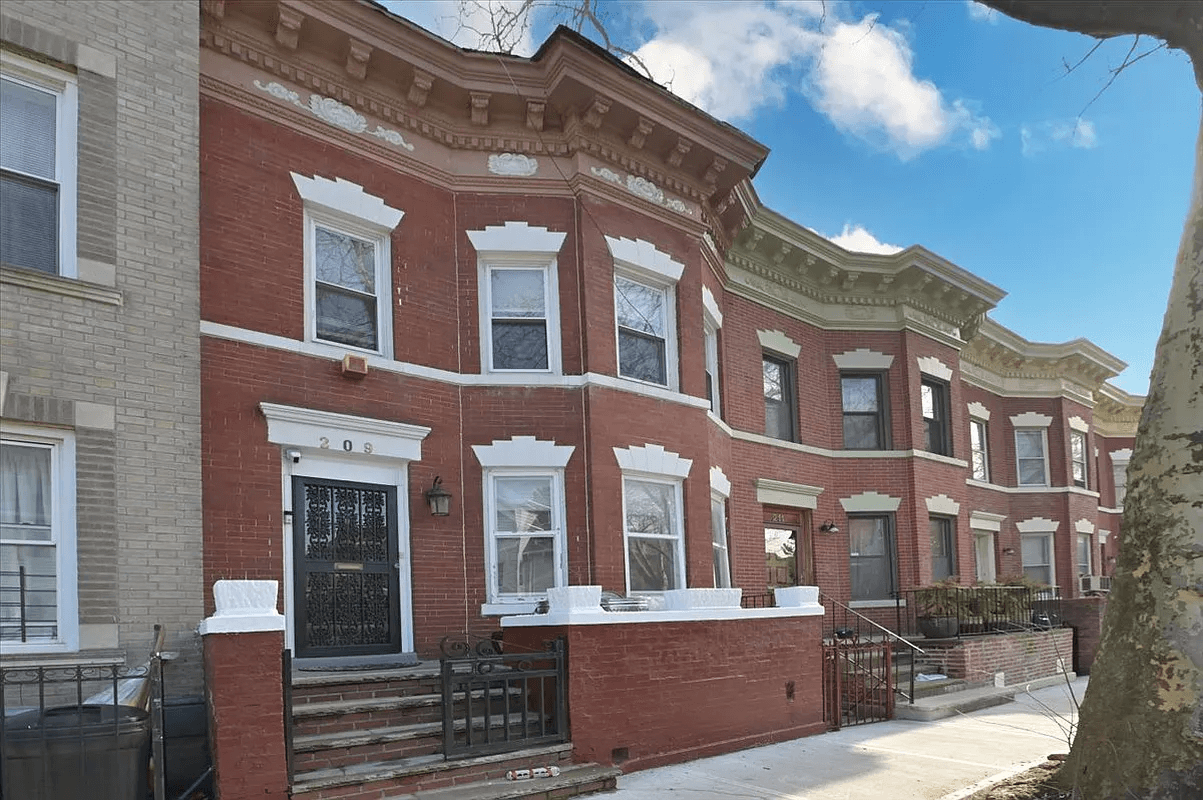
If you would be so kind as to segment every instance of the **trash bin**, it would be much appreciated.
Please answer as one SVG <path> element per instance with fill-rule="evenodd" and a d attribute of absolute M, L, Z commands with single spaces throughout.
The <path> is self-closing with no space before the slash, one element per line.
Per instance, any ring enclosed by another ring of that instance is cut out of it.
<path fill-rule="evenodd" d="M 109 705 L 84 705 L 51 708 L 43 712 L 35 710 L 4 719 L 3 742 L 3 798 L 39 800 L 94 800 L 101 797 L 116 800 L 145 800 L 148 793 L 147 773 L 150 755 L 149 713 L 140 709 Z"/>
<path fill-rule="evenodd" d="M 196 782 L 209 766 L 207 708 L 203 697 L 187 697 L 167 700 L 164 705 L 165 769 L 165 780 L 168 797 L 177 797 Z M 208 789 L 209 782 L 198 788 Z"/>

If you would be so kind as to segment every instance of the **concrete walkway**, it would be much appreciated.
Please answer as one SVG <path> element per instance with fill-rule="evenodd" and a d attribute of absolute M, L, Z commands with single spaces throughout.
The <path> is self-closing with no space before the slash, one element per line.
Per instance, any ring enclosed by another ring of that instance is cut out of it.
<path fill-rule="evenodd" d="M 1077 717 L 1068 687 L 1064 683 L 1026 693 L 1018 692 L 1014 702 L 930 722 L 902 720 L 867 725 L 672 766 L 638 772 L 619 778 L 617 792 L 604 797 L 622 800 L 854 800 L 958 800 L 980 786 L 1043 761 L 1049 754 L 1068 752 L 1066 726 Z M 1088 680 L 1082 676 L 1072 682 L 1073 693 L 1080 703 Z"/>

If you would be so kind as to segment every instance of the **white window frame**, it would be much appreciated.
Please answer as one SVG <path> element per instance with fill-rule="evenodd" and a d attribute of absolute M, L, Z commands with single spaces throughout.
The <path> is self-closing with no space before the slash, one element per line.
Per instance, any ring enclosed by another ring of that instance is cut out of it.
<path fill-rule="evenodd" d="M 1073 473 L 1074 464 L 1081 464 L 1083 478 L 1079 488 L 1090 489 L 1090 481 L 1088 437 L 1086 432 L 1078 430 L 1070 430 L 1069 435 L 1070 479 L 1071 485 L 1079 486 L 1076 478 Z M 1073 451 L 1074 440 L 1080 436 L 1082 447 L 1082 459 L 1079 461 L 1074 458 Z"/>
<path fill-rule="evenodd" d="M 501 225 L 466 232 L 478 255 L 478 301 L 480 333 L 480 357 L 482 373 L 511 375 L 532 374 L 562 375 L 562 343 L 557 256 L 567 234 L 517 221 L 508 221 Z M 502 369 L 493 367 L 491 273 L 495 270 L 529 269 L 544 271 L 544 302 L 548 365 L 546 369 Z"/>
<path fill-rule="evenodd" d="M 684 524 L 682 480 L 666 478 L 664 476 L 646 473 L 624 472 L 622 478 L 622 500 L 625 583 L 628 595 L 642 595 L 661 596 L 665 590 L 635 590 L 631 589 L 630 544 L 632 538 L 654 539 L 674 542 L 676 567 L 675 584 L 665 588 L 669 590 L 685 588 L 686 582 L 684 535 Z M 675 533 L 667 536 L 628 531 L 627 522 L 628 482 L 664 485 L 672 487 L 674 500 L 673 508 Z"/>
<path fill-rule="evenodd" d="M 1075 555 L 1078 561 L 1078 577 L 1093 575 L 1093 538 L 1091 534 L 1087 533 L 1077 532 L 1076 551 Z M 1086 559 L 1084 565 L 1081 559 L 1083 543 L 1085 547 Z"/>
<path fill-rule="evenodd" d="M 979 583 L 994 584 L 997 580 L 996 532 L 979 528 L 971 528 L 974 546 L 974 560 L 975 578 Z M 983 570 L 983 565 L 980 557 L 981 553 L 980 543 L 984 541 L 987 543 L 989 557 L 988 570 Z"/>
<path fill-rule="evenodd" d="M 1017 427 L 1014 429 L 1015 439 L 1016 485 L 1020 487 L 1050 487 L 1050 474 L 1047 429 L 1042 427 Z M 1029 433 L 1037 431 L 1040 435 L 1043 463 L 1043 481 L 1039 483 L 1024 483 L 1022 479 L 1022 470 L 1020 466 L 1020 462 L 1018 442 L 1020 433 Z"/>
<path fill-rule="evenodd" d="M 703 310 L 703 321 L 705 372 L 710 378 L 710 413 L 721 419 L 722 415 L 721 404 L 721 379 L 718 343 L 719 332 L 723 323 L 723 316 L 712 293 L 708 287 L 702 287 Z"/>
<path fill-rule="evenodd" d="M 498 613 L 515 613 L 516 609 L 504 607 L 521 604 L 530 605 L 547 598 L 546 592 L 519 593 L 502 593 L 498 585 L 497 570 L 497 548 L 499 538 L 515 538 L 521 534 L 506 533 L 500 534 L 495 529 L 497 505 L 496 481 L 500 478 L 539 479 L 549 479 L 551 484 L 551 500 L 552 530 L 538 535 L 553 538 L 553 549 L 554 587 L 567 586 L 567 554 L 565 524 L 565 504 L 564 477 L 562 469 L 503 468 L 489 468 L 484 470 L 484 495 L 487 605 L 503 607 Z"/>
<path fill-rule="evenodd" d="M 305 341 L 342 353 L 355 352 L 379 355 L 391 359 L 393 354 L 393 308 L 391 234 L 404 216 L 404 212 L 390 207 L 381 199 L 369 194 L 356 184 L 340 179 L 332 181 L 318 176 L 313 178 L 291 173 L 295 185 L 304 202 L 304 265 Z M 316 227 L 374 243 L 375 266 L 377 333 L 377 349 L 369 349 L 319 338 L 317 334 L 316 241 Z"/>
<path fill-rule="evenodd" d="M 20 57 L 8 51 L 0 50 L 0 73 L 4 78 L 29 87 L 54 94 L 57 100 L 55 169 L 58 186 L 58 247 L 56 276 L 75 279 L 78 275 L 77 251 L 78 99 L 78 85 L 75 76 L 32 60 Z M 15 175 L 24 174 L 13 171 Z"/>
<path fill-rule="evenodd" d="M 717 492 L 711 492 L 711 518 L 712 554 L 715 564 L 722 564 L 722 569 L 714 574 L 714 588 L 732 588 L 731 575 L 730 542 L 726 517 L 727 513 L 727 497 Z"/>
<path fill-rule="evenodd" d="M 3 641 L 0 646 L 5 654 L 27 654 L 76 652 L 79 648 L 78 575 L 76 503 L 76 449 L 74 433 L 68 431 L 43 429 L 5 423 L 0 426 L 0 437 L 11 443 L 48 447 L 51 451 L 52 499 L 51 540 L 55 546 L 57 614 L 58 636 L 52 640 L 35 642 Z M 3 540 L 5 544 L 29 544 L 19 540 Z"/>
<path fill-rule="evenodd" d="M 614 278 L 611 282 L 614 305 L 615 362 L 616 374 L 621 378 L 645 385 L 666 388 L 673 392 L 679 390 L 679 369 L 676 288 L 685 267 L 647 241 L 605 236 L 614 264 Z M 617 280 L 620 277 L 663 293 L 665 314 L 665 384 L 624 375 L 620 354 L 617 296 Z"/>
<path fill-rule="evenodd" d="M 990 482 L 991 478 L 988 438 L 989 424 L 987 420 L 975 417 L 971 417 L 969 421 L 970 425 L 970 434 L 969 438 L 970 448 L 970 474 L 972 479 L 984 482 Z M 985 475 L 980 478 L 975 474 L 975 456 L 980 453 Z M 975 428 L 980 432 L 979 441 L 980 447 L 975 447 L 973 442 Z"/>

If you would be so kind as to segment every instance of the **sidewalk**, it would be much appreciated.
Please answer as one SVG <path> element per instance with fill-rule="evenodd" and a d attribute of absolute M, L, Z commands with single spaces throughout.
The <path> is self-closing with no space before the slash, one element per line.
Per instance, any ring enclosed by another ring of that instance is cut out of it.
<path fill-rule="evenodd" d="M 1064 727 L 1077 717 L 1066 686 L 1061 684 L 1027 693 L 1019 691 L 1014 702 L 930 722 L 899 720 L 867 725 L 672 766 L 638 772 L 619 778 L 617 793 L 604 796 L 624 800 L 810 800 L 955 800 L 970 793 L 964 790 L 991 778 L 1000 778 L 1044 760 L 1048 754 L 1069 751 Z M 1071 685 L 1079 703 L 1088 679 L 1080 676 Z"/>

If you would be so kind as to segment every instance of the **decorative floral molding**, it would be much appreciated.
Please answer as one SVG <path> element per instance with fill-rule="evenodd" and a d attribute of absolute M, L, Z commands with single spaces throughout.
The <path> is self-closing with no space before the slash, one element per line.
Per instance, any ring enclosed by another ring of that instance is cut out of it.
<path fill-rule="evenodd" d="M 308 110 L 323 121 L 353 133 L 364 133 L 384 140 L 393 145 L 410 151 L 414 151 L 414 146 L 404 140 L 399 132 L 378 126 L 369 131 L 367 119 L 349 106 L 343 104 L 335 99 L 314 94 L 310 95 L 308 104 L 301 101 L 299 94 L 276 82 L 263 83 L 256 79 L 253 84 L 259 89 L 278 99 Z"/>
<path fill-rule="evenodd" d="M 662 189 L 654 183 L 642 177 L 628 174 L 624 182 L 621 175 L 606 167 L 599 167 L 593 166 L 590 171 L 594 176 L 613 183 L 624 186 L 630 192 L 650 202 L 667 208 L 681 214 L 693 216 L 694 212 L 685 202 L 679 199 L 666 197 Z"/>
<path fill-rule="evenodd" d="M 539 165 L 535 158 L 520 154 L 510 153 L 501 153 L 488 156 L 488 171 L 494 174 L 508 176 L 526 177 L 536 174 Z"/>

